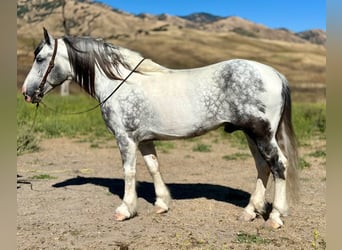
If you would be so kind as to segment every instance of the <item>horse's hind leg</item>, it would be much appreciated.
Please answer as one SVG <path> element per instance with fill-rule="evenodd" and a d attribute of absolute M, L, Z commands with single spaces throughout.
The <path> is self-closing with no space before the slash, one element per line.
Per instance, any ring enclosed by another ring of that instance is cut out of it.
<path fill-rule="evenodd" d="M 254 141 L 246 134 L 245 134 L 252 154 L 254 158 L 257 170 L 257 177 L 256 186 L 255 190 L 251 196 L 249 203 L 245 208 L 241 216 L 239 220 L 250 221 L 256 218 L 257 213 L 262 214 L 266 213 L 266 201 L 265 196 L 266 188 L 270 173 L 270 169 L 267 163 L 261 155 Z"/>
<path fill-rule="evenodd" d="M 261 155 L 269 166 L 275 181 L 274 200 L 272 206 L 272 210 L 266 224 L 274 228 L 278 228 L 284 224 L 279 216 L 286 216 L 288 212 L 288 206 L 286 194 L 286 173 L 287 161 L 276 141 L 274 135 L 271 139 L 258 137 L 253 138 L 258 149 Z"/>
<path fill-rule="evenodd" d="M 155 190 L 156 196 L 156 200 L 155 205 L 157 210 L 155 211 L 158 213 L 162 213 L 167 212 L 169 208 L 169 204 L 171 200 L 170 194 L 164 182 L 160 172 L 159 169 L 159 165 L 155 148 L 153 142 L 144 142 L 139 145 L 139 149 L 143 156 L 144 160 L 153 179 Z"/>

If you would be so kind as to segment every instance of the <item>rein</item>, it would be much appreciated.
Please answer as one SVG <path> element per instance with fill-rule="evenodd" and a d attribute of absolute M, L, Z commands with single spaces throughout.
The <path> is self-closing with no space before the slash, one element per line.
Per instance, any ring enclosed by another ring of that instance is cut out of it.
<path fill-rule="evenodd" d="M 44 87 L 46 83 L 48 75 L 49 75 L 55 64 L 54 63 L 57 51 L 58 46 L 58 42 L 56 38 L 55 40 L 53 53 L 51 59 L 49 63 L 49 65 L 45 73 L 39 86 L 39 87 L 35 93 L 35 98 L 32 100 L 36 101 L 37 105 L 38 107 L 40 102 L 44 95 Z M 35 99 L 37 100 L 34 100 Z"/>
<path fill-rule="evenodd" d="M 145 59 L 146 58 L 142 58 L 140 61 L 134 68 L 121 82 L 106 98 L 96 105 L 88 109 L 82 111 L 76 112 L 62 112 L 62 114 L 69 115 L 76 115 L 86 113 L 96 109 L 97 108 L 103 105 L 109 98 L 113 96 L 113 95 L 128 79 L 137 69 Z M 50 65 L 41 83 L 41 86 L 38 88 L 43 88 L 46 81 L 46 79 L 43 83 L 44 78 L 48 78 L 47 77 L 53 67 L 53 65 L 49 71 Z M 46 108 L 47 108 L 53 111 L 57 112 L 56 109 L 51 108 L 45 104 L 41 99 L 38 103 L 37 101 L 37 107 L 40 101 Z M 40 91 L 40 90 L 41 89 L 37 90 Z"/>

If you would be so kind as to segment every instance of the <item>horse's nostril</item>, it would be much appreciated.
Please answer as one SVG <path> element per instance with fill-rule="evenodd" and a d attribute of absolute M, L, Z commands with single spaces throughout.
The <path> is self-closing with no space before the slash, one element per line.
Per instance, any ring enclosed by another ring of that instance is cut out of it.
<path fill-rule="evenodd" d="M 25 101 L 27 102 L 31 102 L 31 97 L 28 95 L 24 93 L 23 93 Z"/>

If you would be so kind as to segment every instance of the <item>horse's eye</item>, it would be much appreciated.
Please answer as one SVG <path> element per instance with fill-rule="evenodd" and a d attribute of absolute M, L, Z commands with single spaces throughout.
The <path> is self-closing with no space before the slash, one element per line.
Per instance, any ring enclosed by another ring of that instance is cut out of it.
<path fill-rule="evenodd" d="M 36 59 L 36 62 L 39 63 L 43 62 L 45 59 L 43 58 L 38 56 Z"/>

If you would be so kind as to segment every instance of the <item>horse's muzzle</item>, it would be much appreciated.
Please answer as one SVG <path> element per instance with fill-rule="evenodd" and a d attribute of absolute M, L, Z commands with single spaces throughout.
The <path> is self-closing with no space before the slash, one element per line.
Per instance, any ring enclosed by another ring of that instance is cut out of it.
<path fill-rule="evenodd" d="M 26 102 L 31 102 L 32 100 L 30 96 L 25 93 L 22 93 Z"/>
<path fill-rule="evenodd" d="M 24 97 L 26 102 L 32 103 L 35 104 L 33 103 L 38 103 L 42 100 L 43 96 L 43 95 L 38 89 L 34 94 L 33 96 L 28 95 L 26 92 L 24 92 L 22 93 Z"/>

